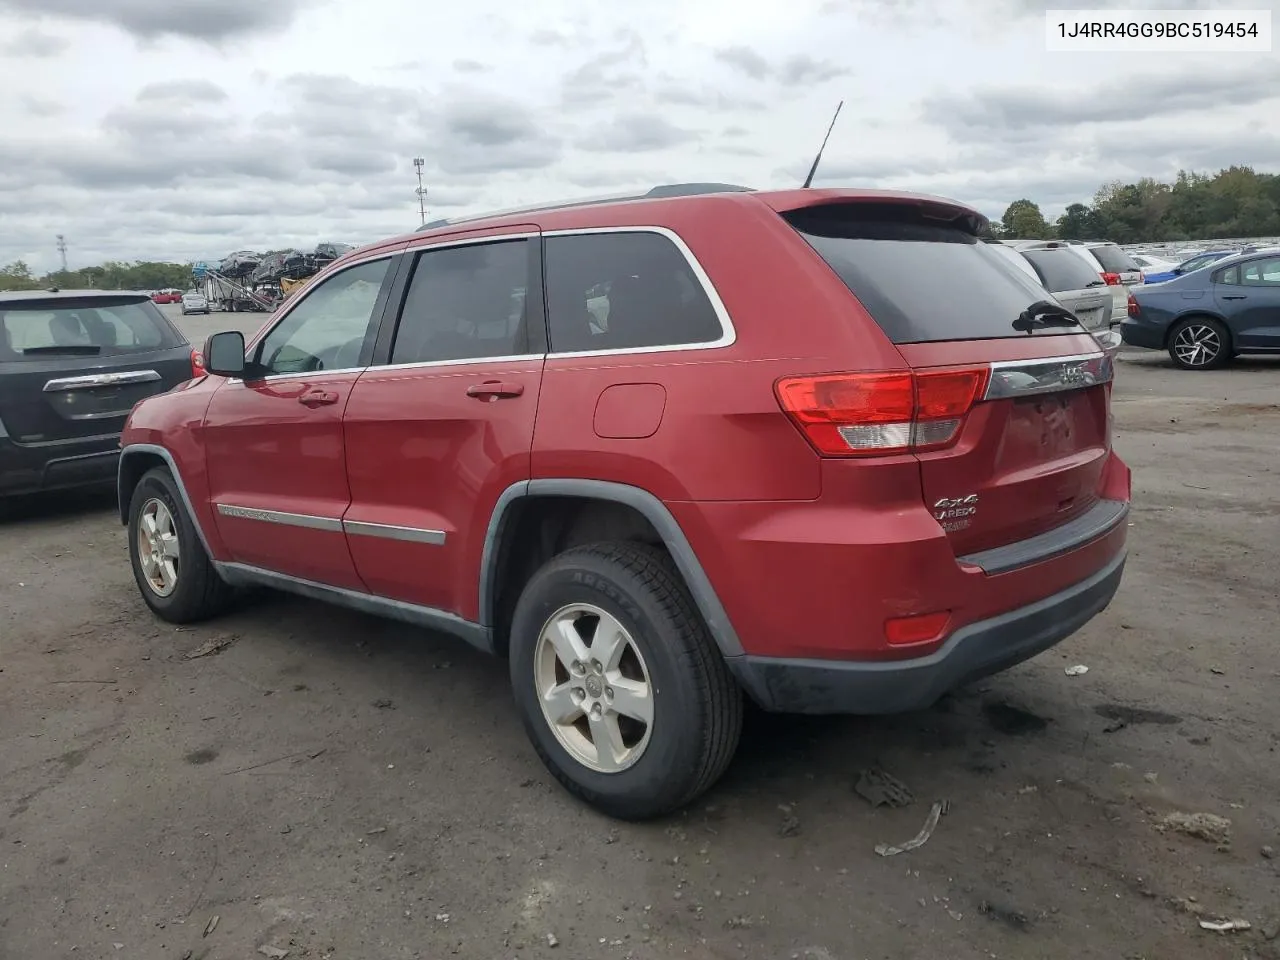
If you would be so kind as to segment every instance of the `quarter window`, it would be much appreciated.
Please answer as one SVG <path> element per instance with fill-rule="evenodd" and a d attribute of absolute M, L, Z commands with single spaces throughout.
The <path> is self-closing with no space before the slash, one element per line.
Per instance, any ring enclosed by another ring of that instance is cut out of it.
<path fill-rule="evenodd" d="M 676 347 L 717 341 L 724 334 L 718 315 L 687 259 L 672 241 L 658 233 L 637 231 L 549 237 L 544 242 L 550 348 L 555 353 L 651 347 Z"/>
<path fill-rule="evenodd" d="M 373 320 L 373 312 L 390 263 L 388 258 L 351 267 L 326 279 L 305 296 L 263 340 L 257 352 L 258 360 L 272 374 L 351 369 L 360 365 L 362 350 Z"/>
<path fill-rule="evenodd" d="M 392 364 L 432 362 L 514 356 L 527 352 L 526 292 L 529 276 L 529 240 L 514 240 L 443 248 L 421 252 L 413 271 L 390 358 Z"/>

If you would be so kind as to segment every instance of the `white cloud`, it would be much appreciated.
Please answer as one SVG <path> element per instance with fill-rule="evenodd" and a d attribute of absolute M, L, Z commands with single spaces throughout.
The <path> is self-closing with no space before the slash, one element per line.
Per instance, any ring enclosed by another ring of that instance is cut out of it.
<path fill-rule="evenodd" d="M 6 38 L 0 58 L 0 264 L 21 256 L 40 270 L 56 265 L 55 234 L 66 234 L 73 264 L 113 258 L 180 259 L 221 256 L 234 249 L 366 240 L 413 229 L 418 217 L 412 157 L 425 157 L 430 217 L 686 180 L 787 187 L 802 180 L 838 99 L 846 101 L 815 183 L 905 188 L 955 197 L 998 217 L 1010 201 L 1027 195 L 1052 215 L 1108 180 L 1172 176 L 1180 166 L 1206 170 L 1237 162 L 1280 171 L 1280 129 L 1264 120 L 1280 115 L 1280 75 L 1273 55 L 1070 55 L 1044 52 L 1042 0 L 798 0 L 755 7 L 728 0 L 641 0 L 622 6 L 567 0 L 424 5 L 416 0 L 368 0 L 364 5 L 317 0 L 0 0 Z M 1182 0 L 1092 1 L 1090 5 L 1174 7 Z"/>

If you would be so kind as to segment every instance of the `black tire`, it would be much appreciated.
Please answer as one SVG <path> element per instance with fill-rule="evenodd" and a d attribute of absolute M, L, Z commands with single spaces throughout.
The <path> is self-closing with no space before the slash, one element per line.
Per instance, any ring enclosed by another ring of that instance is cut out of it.
<path fill-rule="evenodd" d="M 1185 318 L 1174 325 L 1169 331 L 1168 352 L 1175 365 L 1184 370 L 1210 370 L 1220 368 L 1230 361 L 1235 355 L 1230 333 L 1222 323 L 1214 318 L 1205 316 Z M 1197 343 L 1200 348 L 1198 353 L 1189 352 L 1190 348 Z"/>
<path fill-rule="evenodd" d="M 161 618 L 171 623 L 182 624 L 205 620 L 222 612 L 230 605 L 234 591 L 217 573 L 185 509 L 175 482 L 167 467 L 156 467 L 145 473 L 134 490 L 130 503 L 128 533 L 130 560 L 136 583 L 144 601 Z M 152 500 L 160 500 L 173 519 L 178 546 L 177 583 L 170 594 L 162 596 L 151 585 L 140 561 L 139 528 L 143 511 Z"/>
<path fill-rule="evenodd" d="M 608 815 L 624 820 L 644 820 L 681 808 L 713 785 L 724 772 L 737 748 L 743 717 L 743 697 L 668 554 L 647 544 L 611 542 L 577 547 L 553 558 L 532 576 L 516 604 L 511 628 L 510 669 L 514 695 L 527 732 L 542 761 L 567 790 Z M 574 757 L 561 742 L 543 714 L 535 680 L 535 657 L 542 628 L 554 613 L 574 603 L 588 603 L 610 614 L 626 629 L 648 668 L 654 716 L 646 746 L 633 764 L 618 772 L 598 772 Z"/>

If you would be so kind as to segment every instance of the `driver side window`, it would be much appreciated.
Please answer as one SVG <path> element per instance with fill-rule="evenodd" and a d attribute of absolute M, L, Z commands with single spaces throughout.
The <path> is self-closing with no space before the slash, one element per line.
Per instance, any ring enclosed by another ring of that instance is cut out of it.
<path fill-rule="evenodd" d="M 387 258 L 351 267 L 325 280 L 309 293 L 262 341 L 257 352 L 257 360 L 272 374 L 280 374 L 349 369 L 357 366 L 376 302 L 391 261 Z"/>

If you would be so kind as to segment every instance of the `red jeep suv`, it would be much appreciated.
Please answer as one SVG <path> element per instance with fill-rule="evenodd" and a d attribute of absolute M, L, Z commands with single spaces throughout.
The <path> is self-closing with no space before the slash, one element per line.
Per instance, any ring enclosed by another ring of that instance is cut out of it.
<path fill-rule="evenodd" d="M 141 596 L 162 619 L 186 623 L 218 613 L 239 585 L 267 585 L 448 632 L 508 660 L 515 701 L 537 753 L 567 789 L 617 818 L 652 817 L 687 803 L 719 778 L 737 746 L 746 696 L 772 712 L 879 713 L 924 709 L 952 688 L 1019 663 L 1067 637 L 1107 606 L 1122 579 L 1131 473 L 1112 450 L 1110 399 L 1114 360 L 1052 296 L 980 243 L 984 217 L 952 201 L 906 194 L 825 188 L 764 192 L 703 183 L 660 188 L 640 197 L 565 204 L 445 223 L 348 253 L 320 274 L 247 345 L 239 332 L 217 333 L 205 343 L 206 376 L 136 405 L 123 435 L 118 499 Z"/>

